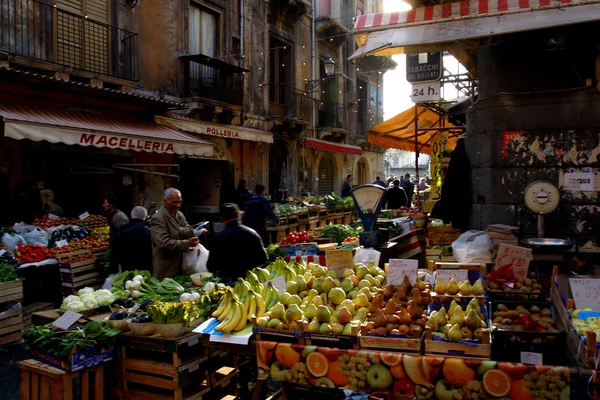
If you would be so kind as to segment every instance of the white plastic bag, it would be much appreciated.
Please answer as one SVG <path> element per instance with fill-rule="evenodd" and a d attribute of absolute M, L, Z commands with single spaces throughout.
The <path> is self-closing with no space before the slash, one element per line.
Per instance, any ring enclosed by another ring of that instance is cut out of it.
<path fill-rule="evenodd" d="M 492 263 L 493 244 L 488 233 L 483 231 L 470 230 L 464 233 L 456 240 L 452 244 L 453 254 L 457 261 L 463 263 Z"/>
<path fill-rule="evenodd" d="M 209 251 L 199 243 L 194 247 L 189 249 L 189 251 L 183 254 L 182 265 L 182 273 L 185 275 L 191 275 L 200 272 L 208 272 L 206 265 L 208 260 Z"/>
<path fill-rule="evenodd" d="M 374 249 L 364 248 L 357 248 L 354 257 L 354 263 L 356 264 L 361 263 L 365 265 L 369 264 L 372 260 L 376 266 L 379 266 L 379 262 L 381 254 L 382 253 Z"/>
<path fill-rule="evenodd" d="M 5 233 L 2 238 L 2 242 L 3 246 L 9 253 L 13 253 L 19 244 L 23 244 L 23 245 L 27 244 L 26 240 L 20 235 L 16 234 L 14 235 L 8 234 L 10 233 Z"/>
<path fill-rule="evenodd" d="M 21 222 L 19 223 L 15 223 L 13 227 L 13 229 L 17 234 L 22 235 L 26 233 L 36 229 L 37 227 L 33 225 L 29 225 L 24 223 L 25 222 Z"/>
<path fill-rule="evenodd" d="M 27 243 L 40 245 L 41 246 L 48 246 L 48 236 L 46 232 L 37 226 L 35 229 L 25 233 L 24 237 Z"/>

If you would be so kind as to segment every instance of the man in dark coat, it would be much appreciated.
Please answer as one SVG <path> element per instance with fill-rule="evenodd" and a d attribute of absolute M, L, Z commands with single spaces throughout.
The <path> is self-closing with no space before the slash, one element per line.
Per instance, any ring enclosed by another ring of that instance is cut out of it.
<path fill-rule="evenodd" d="M 400 186 L 400 181 L 396 179 L 393 183 L 393 188 L 388 189 L 386 198 L 387 204 L 387 209 L 394 209 L 392 210 L 398 209 L 401 207 L 405 207 L 407 203 L 407 197 L 405 191 Z"/>
<path fill-rule="evenodd" d="M 406 173 L 404 177 L 403 186 L 403 190 L 404 188 L 407 198 L 407 207 L 411 207 L 414 192 L 415 184 L 411 182 L 410 178 L 410 174 Z"/>
<path fill-rule="evenodd" d="M 240 211 L 234 203 L 225 203 L 220 208 L 220 212 L 219 216 L 225 226 L 223 230 L 215 234 L 209 246 L 209 256 L 207 264 L 207 268 L 210 272 L 217 273 L 226 282 L 233 282 L 239 277 L 245 278 L 247 271 L 267 263 L 268 257 L 261 238 L 255 230 L 241 224 L 238 217 Z"/>
<path fill-rule="evenodd" d="M 353 175 L 349 174 L 343 184 L 341 193 L 341 197 L 344 198 L 351 196 Z"/>
<path fill-rule="evenodd" d="M 381 180 L 380 176 L 377 176 L 375 182 L 373 182 L 374 185 L 378 185 L 382 187 L 387 189 L 388 185 L 382 180 Z"/>
<path fill-rule="evenodd" d="M 117 253 L 117 259 L 120 264 L 123 271 L 130 270 L 146 270 L 152 272 L 152 249 L 150 224 L 146 219 L 148 214 L 146 208 L 139 206 L 135 206 L 131 212 L 131 219 L 129 223 L 119 228 L 116 235 L 116 245 L 115 250 Z"/>
<path fill-rule="evenodd" d="M 267 235 L 266 222 L 267 217 L 274 221 L 277 219 L 268 201 L 264 197 L 265 186 L 261 184 L 257 184 L 255 188 L 255 195 L 245 203 L 245 212 L 243 218 L 243 224 L 253 229 L 265 240 Z"/>
<path fill-rule="evenodd" d="M 238 186 L 238 187 L 235 191 L 235 201 L 238 206 L 240 210 L 243 210 L 246 202 L 251 198 L 251 194 L 249 192 L 247 188 L 247 181 L 245 180 L 240 180 Z"/>

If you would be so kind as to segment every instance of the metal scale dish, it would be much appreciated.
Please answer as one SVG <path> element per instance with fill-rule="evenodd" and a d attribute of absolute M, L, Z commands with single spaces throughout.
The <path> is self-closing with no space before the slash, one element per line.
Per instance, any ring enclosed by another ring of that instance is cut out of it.
<path fill-rule="evenodd" d="M 558 207 L 560 200 L 560 193 L 558 188 L 550 182 L 546 181 L 537 181 L 530 184 L 525 191 L 525 204 L 530 210 L 538 215 L 537 231 L 539 238 L 522 239 L 521 243 L 525 246 L 539 251 L 551 253 L 563 253 L 569 250 L 573 246 L 573 242 L 564 239 L 548 238 L 544 238 L 545 230 L 544 215 L 552 212 Z"/>
<path fill-rule="evenodd" d="M 377 231 L 374 231 L 374 227 L 377 221 L 378 216 L 385 200 L 386 189 L 378 185 L 367 184 L 356 187 L 352 189 L 351 194 L 354 200 L 359 217 L 363 223 L 364 231 L 359 234 L 360 245 L 367 247 L 376 247 L 382 244 L 382 239 Z"/>

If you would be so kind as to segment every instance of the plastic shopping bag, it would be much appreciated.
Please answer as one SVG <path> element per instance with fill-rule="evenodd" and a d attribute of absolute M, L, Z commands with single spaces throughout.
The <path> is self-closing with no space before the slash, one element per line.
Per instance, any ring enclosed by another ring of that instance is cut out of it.
<path fill-rule="evenodd" d="M 483 264 L 492 262 L 493 247 L 493 243 L 488 233 L 483 231 L 470 230 L 464 233 L 456 240 L 452 244 L 453 254 L 457 261 L 463 263 L 481 263 Z"/>
<path fill-rule="evenodd" d="M 46 232 L 38 227 L 36 227 L 36 228 L 24 234 L 24 237 L 27 242 L 27 243 L 40 245 L 41 246 L 47 246 L 48 244 L 48 236 Z"/>
<path fill-rule="evenodd" d="M 374 249 L 362 248 L 357 248 L 354 256 L 354 260 L 355 264 L 361 263 L 365 265 L 369 264 L 372 260 L 378 267 L 381 254 L 382 253 Z"/>
<path fill-rule="evenodd" d="M 195 247 L 191 247 L 188 252 L 183 254 L 183 258 L 182 271 L 184 275 L 191 275 L 200 272 L 208 272 L 206 265 L 208 260 L 209 251 L 199 243 Z"/>
<path fill-rule="evenodd" d="M 16 234 L 14 235 L 8 234 L 10 233 L 5 233 L 2 237 L 2 242 L 3 246 L 9 253 L 13 253 L 19 244 L 23 244 L 23 245 L 27 244 L 26 240 L 20 235 Z"/>

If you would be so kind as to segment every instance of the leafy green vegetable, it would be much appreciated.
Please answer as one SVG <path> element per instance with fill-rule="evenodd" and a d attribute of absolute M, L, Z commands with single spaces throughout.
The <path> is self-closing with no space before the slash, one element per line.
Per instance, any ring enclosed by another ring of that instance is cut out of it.
<path fill-rule="evenodd" d="M 270 262 L 274 261 L 279 257 L 283 257 L 285 253 L 281 250 L 279 246 L 275 244 L 270 244 L 266 249 L 267 254 Z"/>
<path fill-rule="evenodd" d="M 0 265 L 0 282 L 6 282 L 15 280 L 19 279 L 19 278 L 16 273 L 16 269 L 15 267 L 8 264 L 3 263 L 1 264 Z"/>
<path fill-rule="evenodd" d="M 143 270 L 135 270 L 133 271 L 125 271 L 121 273 L 116 275 L 113 281 L 111 290 L 114 292 L 114 290 L 124 290 L 126 289 L 125 285 L 128 280 L 132 280 L 135 275 L 141 275 L 147 283 L 152 277 L 149 271 Z"/>
<path fill-rule="evenodd" d="M 341 243 L 348 237 L 355 237 L 359 235 L 360 230 L 355 229 L 347 225 L 343 224 L 339 224 L 337 225 L 328 225 L 322 228 L 319 235 L 320 237 L 329 238 L 336 243 Z"/>
<path fill-rule="evenodd" d="M 404 232 L 404 230 L 402 226 L 398 224 L 393 224 L 389 226 L 388 225 L 388 230 L 390 233 L 390 238 L 393 238 L 402 235 Z"/>
<path fill-rule="evenodd" d="M 154 323 L 161 324 L 169 324 L 189 322 L 193 321 L 201 316 L 201 310 L 191 302 L 174 303 L 166 302 L 154 302 L 147 307 L 147 311 Z"/>
<path fill-rule="evenodd" d="M 439 255 L 443 256 L 446 256 L 453 255 L 453 250 L 451 245 L 435 245 L 430 248 L 433 250 L 440 250 L 443 252 Z"/>
<path fill-rule="evenodd" d="M 193 284 L 193 282 L 191 278 L 189 276 L 185 275 L 182 275 L 171 278 L 176 282 L 182 286 L 189 286 Z"/>

